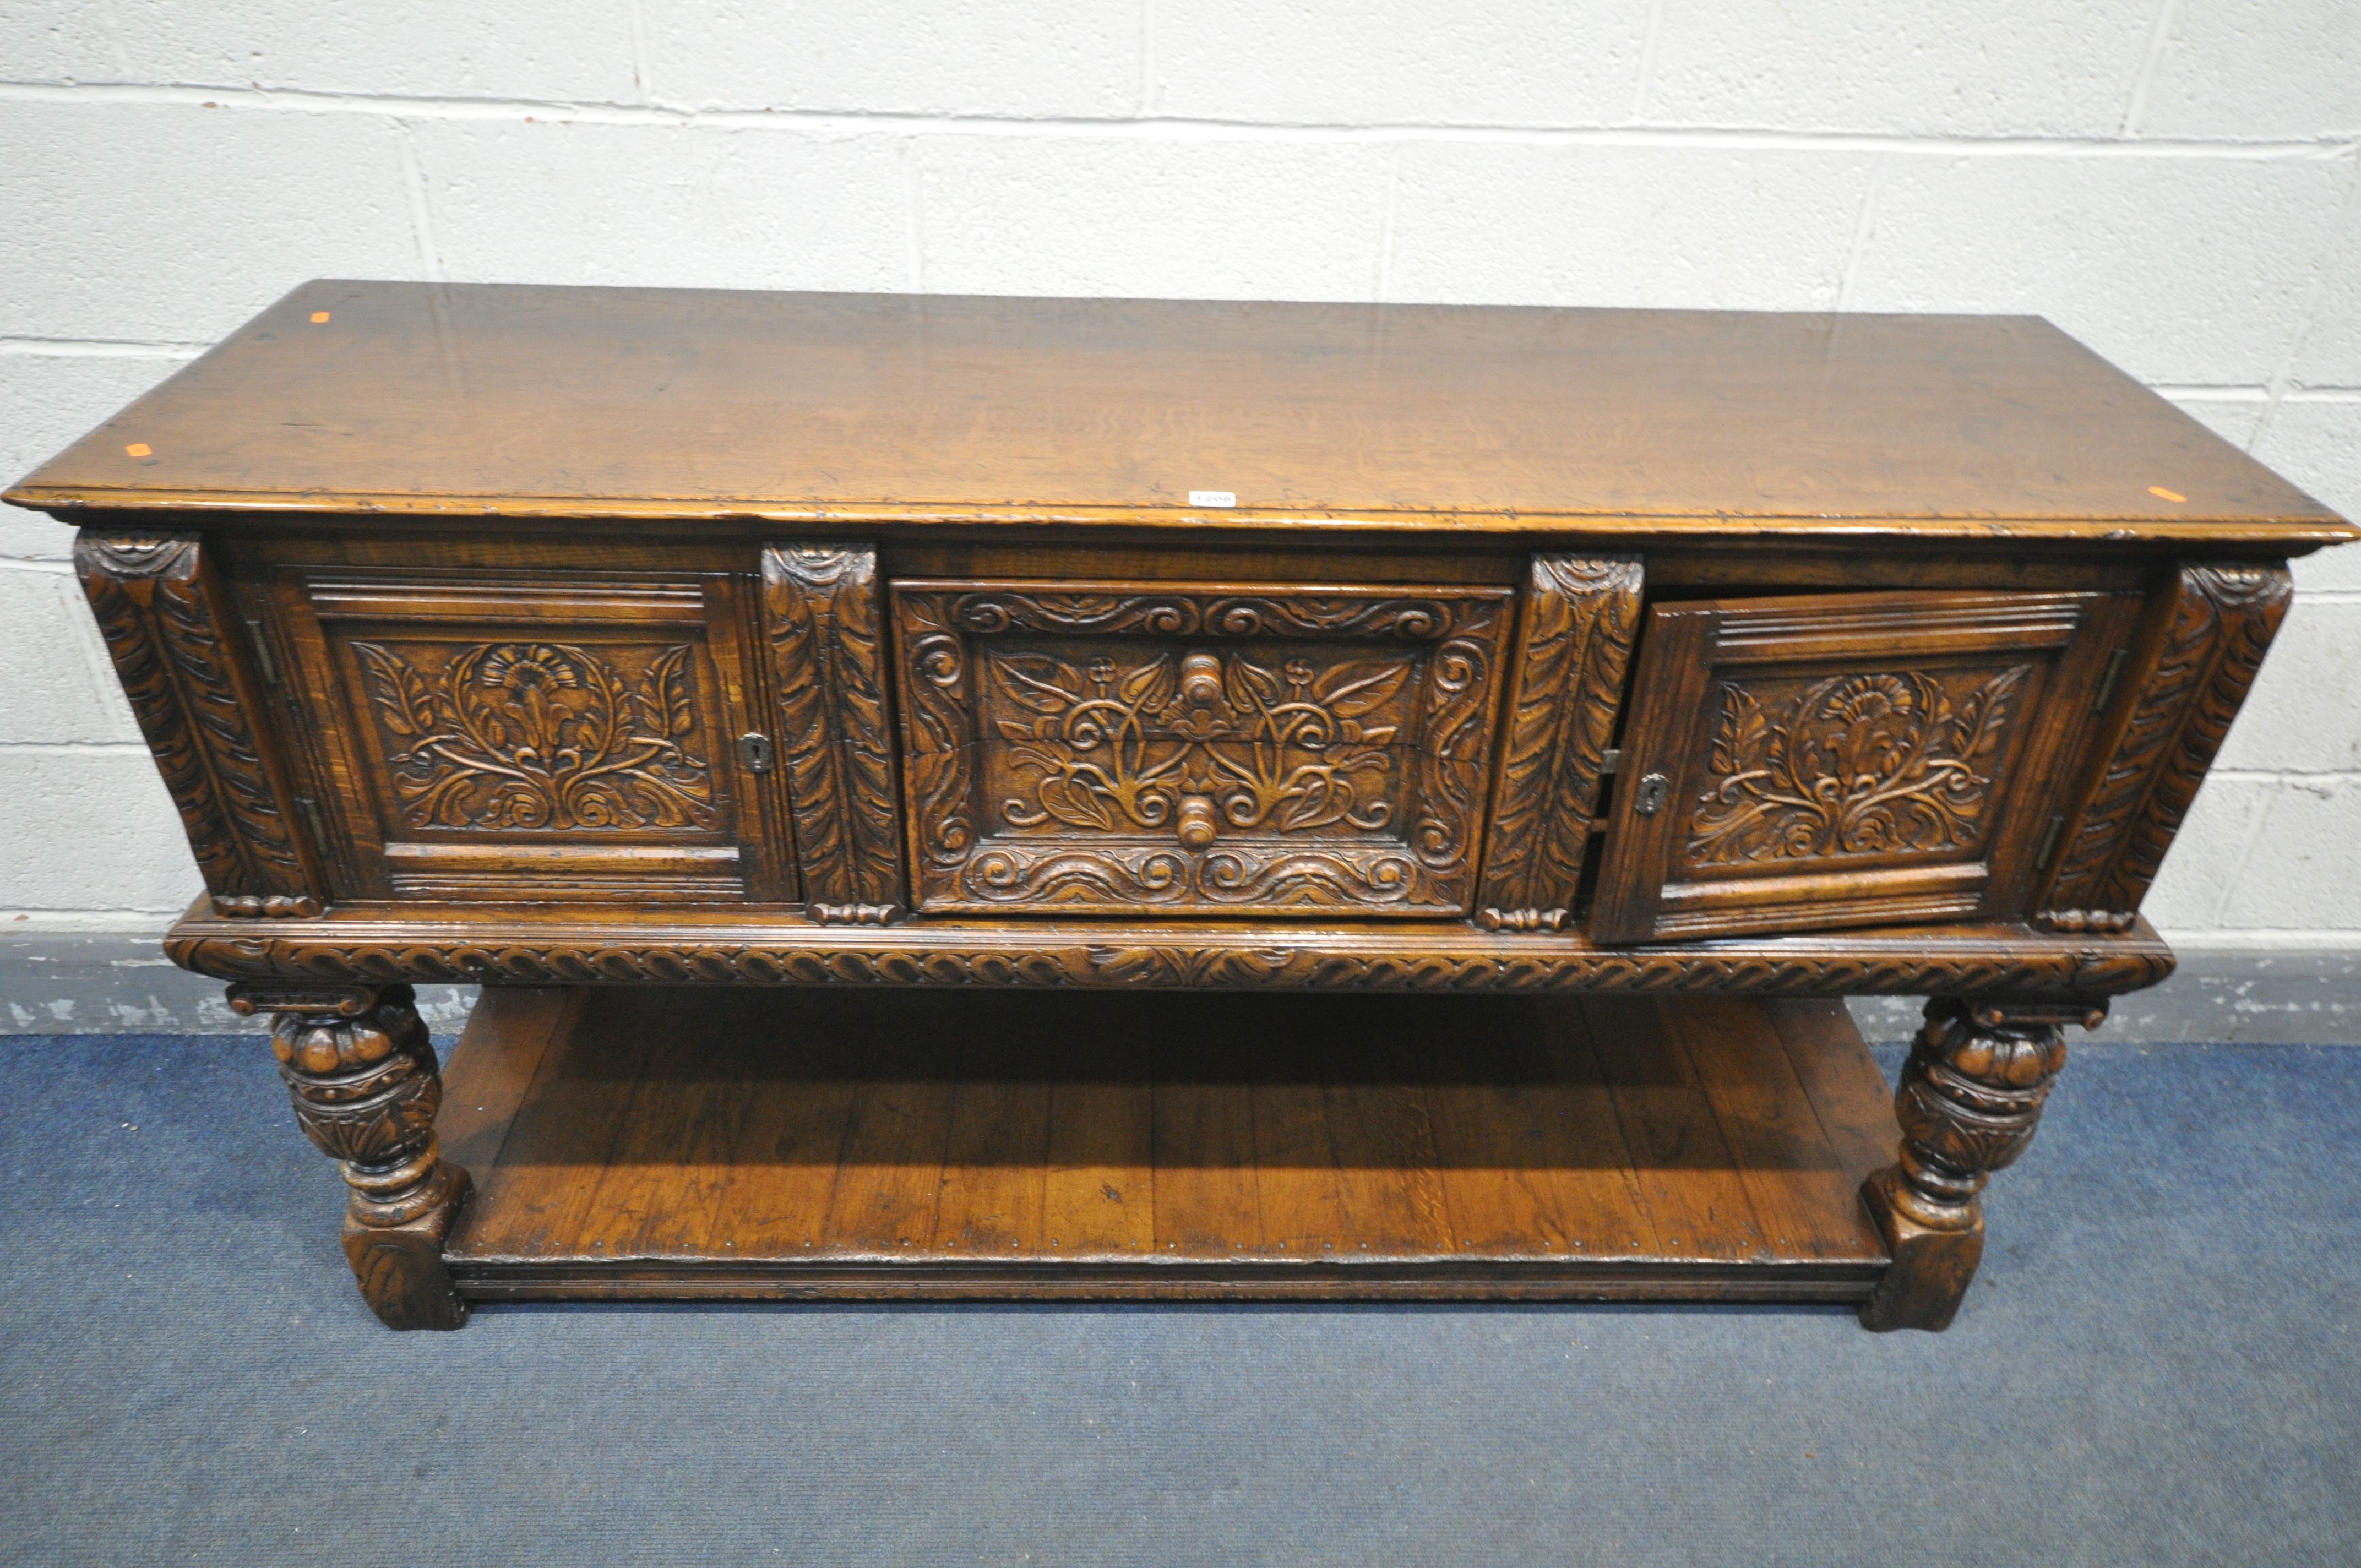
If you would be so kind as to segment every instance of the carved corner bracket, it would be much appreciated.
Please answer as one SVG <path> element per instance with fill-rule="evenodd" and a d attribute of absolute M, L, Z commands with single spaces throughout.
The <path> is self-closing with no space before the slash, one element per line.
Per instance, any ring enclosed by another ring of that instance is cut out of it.
<path fill-rule="evenodd" d="M 1478 924 L 1488 929 L 1559 929 L 1540 917 L 1570 910 L 1576 900 L 1641 616 L 1643 573 L 1638 558 L 1538 554 L 1532 558 L 1512 664 L 1514 680 L 1478 897 Z"/>
<path fill-rule="evenodd" d="M 324 886 L 291 824 L 288 794 L 257 732 L 242 655 L 225 629 L 233 622 L 199 538 L 177 533 L 113 533 L 83 529 L 74 544 L 74 565 L 137 722 L 173 799 L 216 913 L 225 918 L 307 917 L 321 912 Z"/>
<path fill-rule="evenodd" d="M 2073 830 L 2034 925 L 2062 932 L 2127 930 L 2290 607 L 2293 585 L 2283 564 L 2189 565 L 2180 570 L 2169 617 L 2089 801 Z"/>
<path fill-rule="evenodd" d="M 876 553 L 873 547 L 820 548 L 773 544 L 763 551 L 763 611 L 804 891 L 814 910 L 896 907 L 903 900 L 902 834 L 883 645 L 884 613 Z"/>

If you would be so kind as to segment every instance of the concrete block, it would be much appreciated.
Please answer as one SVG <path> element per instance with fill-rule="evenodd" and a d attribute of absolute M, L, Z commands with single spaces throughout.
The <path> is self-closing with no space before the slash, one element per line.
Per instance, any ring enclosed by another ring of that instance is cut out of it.
<path fill-rule="evenodd" d="M 2180 0 L 2135 130 L 2141 135 L 2260 139 L 2268 137 L 2307 138 L 2351 134 L 2361 129 L 2361 12 L 2348 0 Z"/>
<path fill-rule="evenodd" d="M 0 487 L 14 483 L 181 366 L 183 358 L 160 355 L 131 356 L 0 352 Z M 74 531 L 42 514 L 0 506 L 0 558 L 63 560 L 70 553 Z"/>
<path fill-rule="evenodd" d="M 0 745 L 28 743 L 138 743 L 141 738 L 106 655 L 78 580 L 65 571 L 0 565 Z"/>
<path fill-rule="evenodd" d="M 1871 166 L 1871 155 L 1844 152 L 1513 145 L 1484 142 L 1415 145 L 1402 148 L 1387 299 L 1404 301 L 1747 309 L 1828 310 L 1837 303 Z"/>
<path fill-rule="evenodd" d="M 0 746 L 0 798 L 27 805 L 0 839 L 0 912 L 119 909 L 178 913 L 203 889 L 178 817 L 145 750 L 53 750 Z"/>
<path fill-rule="evenodd" d="M 707 108 L 1016 116 L 1121 116 L 1138 109 L 1142 80 L 1143 17 L 1137 0 L 954 0 L 924 5 L 781 5 L 758 0 L 642 0 L 652 91 L 661 102 Z"/>
<path fill-rule="evenodd" d="M 2262 669 L 2215 762 L 2218 768 L 2323 773 L 2361 770 L 2361 602 L 2341 598 L 2296 603 L 2271 645 Z"/>
<path fill-rule="evenodd" d="M 49 82 L 118 81 L 122 74 L 104 8 L 86 0 L 14 0 L 0 11 L 0 72 L 10 81 Z"/>
<path fill-rule="evenodd" d="M 926 291 L 1226 298 L 1368 299 L 1377 275 L 1389 148 L 1356 144 L 956 137 L 926 138 L 916 145 Z"/>
<path fill-rule="evenodd" d="M 219 338 L 296 283 L 316 276 L 412 277 L 420 266 L 392 125 L 368 116 L 52 101 L 0 103 L 0 203 L 13 217 L 0 235 L 0 275 L 18 281 L 0 293 L 0 335 L 204 343 Z"/>
<path fill-rule="evenodd" d="M 2361 389 L 2361 187 L 2349 193 L 2344 222 L 2319 260 L 2323 271 L 2309 325 L 2290 366 L 2290 379 L 2298 388 Z M 2356 186 L 2361 186 L 2361 161 L 2356 161 Z"/>
<path fill-rule="evenodd" d="M 1883 188 L 1850 302 L 1854 309 L 2021 313 L 2045 315 L 2136 376 L 2153 382 L 2264 384 L 2276 374 L 2301 325 L 2311 269 L 2332 225 L 2351 171 L 2332 161 L 2227 159 L 1983 155 L 1960 158 L 1897 157 Z"/>
<path fill-rule="evenodd" d="M 1395 5 L 1378 7 L 1347 0 L 1159 0 L 1154 9 L 1154 95 L 1148 112 L 1179 117 L 1282 124 L 1433 124 L 1553 126 L 1619 125 L 1631 119 L 1647 30 L 1646 0 L 1511 0 L 1480 5 Z"/>
<path fill-rule="evenodd" d="M 630 0 L 513 0 L 495 5 L 463 0 L 405 0 L 397 7 L 324 5 L 300 0 L 222 0 L 193 5 L 185 0 L 115 0 L 125 53 L 136 81 L 423 97 L 478 96 L 617 103 L 636 99 Z"/>
<path fill-rule="evenodd" d="M 417 151 L 445 275 L 456 280 L 693 287 L 895 291 L 908 287 L 907 238 L 902 172 L 895 141 L 880 136 L 840 138 L 660 125 L 446 121 L 417 126 Z"/>
<path fill-rule="evenodd" d="M 2282 400 L 2271 413 L 2253 449 L 2255 455 L 2321 501 L 2349 518 L 2361 521 L 2361 396 L 2348 401 Z M 2361 589 L 2361 542 L 2329 549 L 2298 560 L 2293 568 L 2299 587 L 2306 589 Z"/>
<path fill-rule="evenodd" d="M 1856 0 L 1784 0 L 1779 5 L 1732 5 L 1702 0 L 1665 0 L 1651 88 L 1641 118 L 1652 123 L 1915 134 L 1994 136 L 2112 135 L 2118 133 L 2151 29 L 2156 0 L 1987 0 L 1971 6 L 1938 0 L 1863 5 Z"/>
<path fill-rule="evenodd" d="M 2221 924 L 2224 928 L 2361 932 L 2361 781 L 2348 779 L 2292 779 L 2283 783 L 2269 795 L 2250 854 L 2223 905 Z"/>
<path fill-rule="evenodd" d="M 2222 905 L 2240 875 L 2254 827 L 2274 787 L 2269 780 L 2211 776 L 2202 784 L 2144 904 L 2142 912 L 2160 931 L 2202 932 L 2216 928 Z"/>
<path fill-rule="evenodd" d="M 2219 397 L 2175 395 L 2169 400 L 2220 436 L 2243 449 L 2249 445 L 2262 423 L 2268 405 L 2267 398 L 2258 390 L 2249 395 Z"/>

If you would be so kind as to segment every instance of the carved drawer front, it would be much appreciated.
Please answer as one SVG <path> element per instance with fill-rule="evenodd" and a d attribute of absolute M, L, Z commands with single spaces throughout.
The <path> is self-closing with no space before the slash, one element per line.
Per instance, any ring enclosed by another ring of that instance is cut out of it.
<path fill-rule="evenodd" d="M 1507 588 L 1324 587 L 906 581 L 892 585 L 917 904 L 929 912 L 1461 915 L 1470 906 L 1510 605 Z"/>
<path fill-rule="evenodd" d="M 2120 670 L 2138 609 L 2137 596 L 2114 593 L 1894 592 L 1658 604 L 1649 612 L 1591 924 L 1598 940 L 1616 941 L 2015 916 L 2024 912 L 2031 881 L 2053 859 L 2079 763 Z"/>
<path fill-rule="evenodd" d="M 350 896 L 505 901 L 788 899 L 792 894 L 783 808 L 773 799 L 771 743 L 759 730 L 741 584 L 726 576 L 623 583 L 585 578 L 533 584 L 416 577 L 298 576 L 281 584 L 285 627 L 295 651 L 294 685 L 322 780 L 317 813 Z"/>

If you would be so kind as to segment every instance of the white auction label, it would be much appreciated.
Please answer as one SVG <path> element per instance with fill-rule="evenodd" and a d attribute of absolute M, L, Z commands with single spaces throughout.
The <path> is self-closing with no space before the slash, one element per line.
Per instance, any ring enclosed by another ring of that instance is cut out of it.
<path fill-rule="evenodd" d="M 1235 492 L 1208 490 L 1193 490 L 1189 493 L 1189 504 L 1195 507 L 1216 508 L 1233 508 L 1237 504 Z"/>

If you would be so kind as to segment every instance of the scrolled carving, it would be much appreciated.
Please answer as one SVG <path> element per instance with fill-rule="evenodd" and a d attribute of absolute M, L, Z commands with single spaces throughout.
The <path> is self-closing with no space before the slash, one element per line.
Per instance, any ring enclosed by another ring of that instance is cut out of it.
<path fill-rule="evenodd" d="M 1719 683 L 1719 711 L 1704 789 L 1697 802 L 1685 852 L 1690 865 L 1704 866 L 1962 850 L 1978 844 L 1988 828 L 1994 769 L 2031 665 L 2015 665 L 1995 672 L 1902 671 L 1847 674 L 1813 682 L 1795 693 L 1763 693 L 1732 679 Z"/>
<path fill-rule="evenodd" d="M 431 677 L 392 645 L 357 641 L 352 644 L 381 729 L 388 736 L 387 764 L 403 814 L 411 828 L 587 833 L 652 829 L 716 831 L 723 822 L 708 762 L 699 752 L 694 646 L 681 643 L 655 650 L 635 678 L 590 648 L 559 642 L 495 641 L 454 648 Z"/>
<path fill-rule="evenodd" d="M 898 584 L 894 591 L 921 905 L 943 911 L 1048 904 L 1090 911 L 1340 908 L 1406 913 L 1465 910 L 1504 625 L 1499 591 L 1115 589 L 1061 592 L 973 585 Z"/>
<path fill-rule="evenodd" d="M 774 545 L 763 552 L 763 615 L 777 690 L 780 727 L 806 897 L 835 906 L 898 907 L 904 895 L 893 740 L 885 690 L 883 613 L 875 551 L 869 547 L 828 548 Z"/>
<path fill-rule="evenodd" d="M 229 917 L 314 914 L 322 897 L 290 828 L 285 805 L 232 673 L 235 655 L 224 634 L 203 551 L 196 537 L 170 534 L 110 535 L 85 529 L 76 539 L 75 566 L 136 718 L 179 813 L 207 889 Z"/>
<path fill-rule="evenodd" d="M 2137 910 L 2289 609 L 2293 590 L 2288 571 L 2280 565 L 2206 564 L 2185 566 L 2180 571 L 2171 617 L 2155 660 L 2061 859 L 2038 923 L 2056 930 L 2106 929 L 2100 920 L 2129 922 Z"/>
<path fill-rule="evenodd" d="M 1514 668 L 1517 672 L 1485 854 L 1481 900 L 1495 910 L 1566 910 L 1576 898 L 1603 778 L 1606 751 L 1614 731 L 1640 620 L 1643 569 L 1636 558 L 1539 554 L 1532 557 Z"/>
<path fill-rule="evenodd" d="M 471 1190 L 467 1172 L 441 1161 L 433 1122 L 443 1100 L 439 1065 L 408 985 L 324 992 L 247 985 L 233 986 L 232 1006 L 242 1013 L 272 1011 L 272 1045 L 301 1128 L 313 1144 L 338 1162 L 349 1191 L 344 1245 L 366 1299 L 383 1321 L 395 1328 L 456 1328 L 467 1315 L 442 1261 L 442 1241 Z"/>

